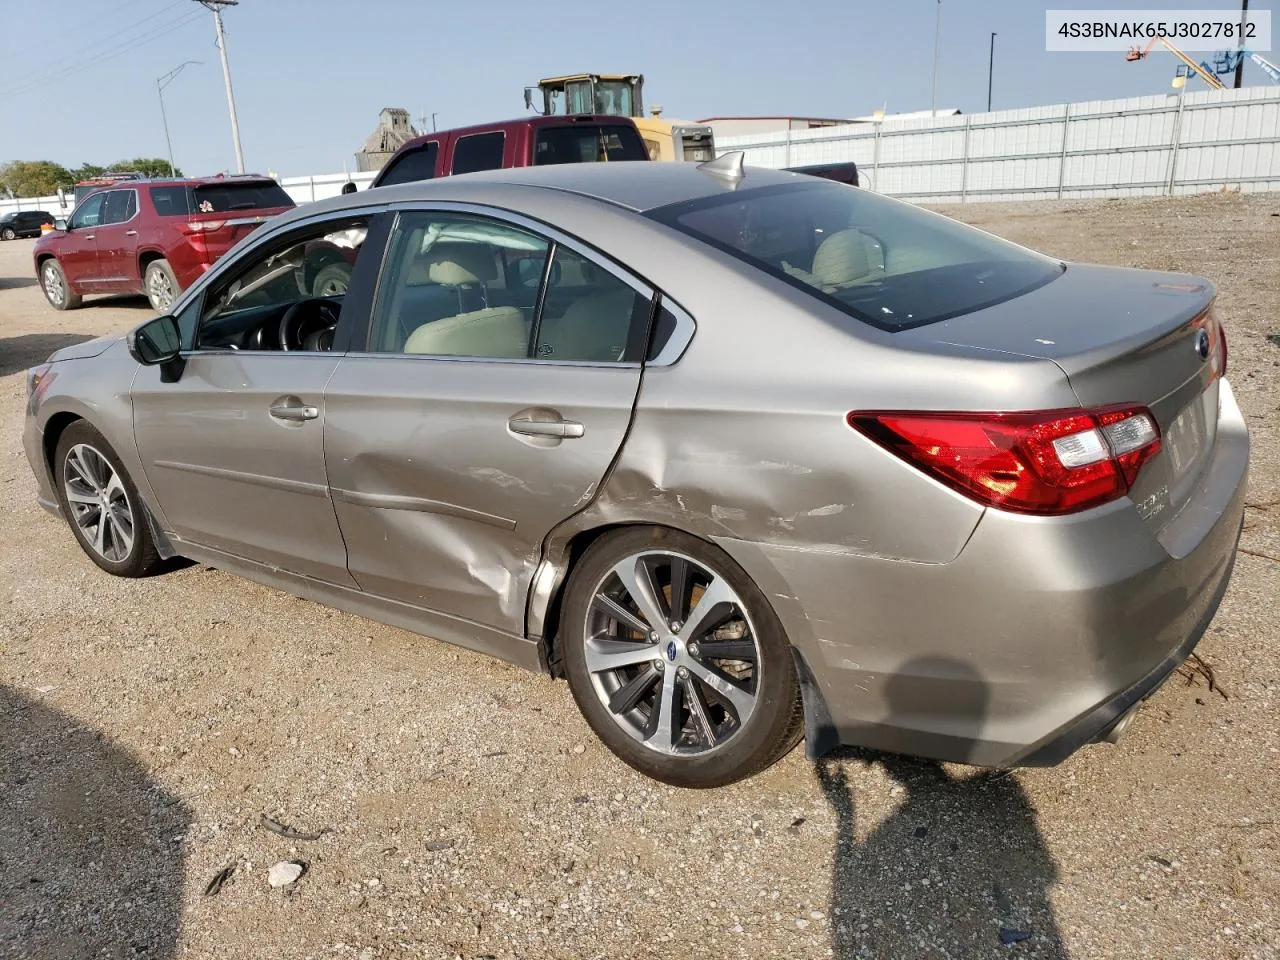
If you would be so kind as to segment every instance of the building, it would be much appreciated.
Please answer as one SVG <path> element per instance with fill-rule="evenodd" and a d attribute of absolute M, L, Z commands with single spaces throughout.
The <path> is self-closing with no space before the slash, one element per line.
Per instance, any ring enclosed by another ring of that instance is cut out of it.
<path fill-rule="evenodd" d="M 381 111 L 377 128 L 366 140 L 360 151 L 355 154 L 356 170 L 360 172 L 377 172 L 395 152 L 398 148 L 419 134 L 411 125 L 408 111 L 403 108 L 384 107 Z"/>
<path fill-rule="evenodd" d="M 931 116 L 931 111 L 926 110 L 906 113 L 888 114 L 878 117 L 873 115 L 845 118 L 833 118 L 798 116 L 726 116 L 706 118 L 697 122 L 712 126 L 716 139 L 763 134 L 769 134 L 859 123 L 872 123 L 879 119 L 909 119 Z M 961 111 L 957 109 L 939 109 L 935 115 L 939 117 L 958 115 Z"/>

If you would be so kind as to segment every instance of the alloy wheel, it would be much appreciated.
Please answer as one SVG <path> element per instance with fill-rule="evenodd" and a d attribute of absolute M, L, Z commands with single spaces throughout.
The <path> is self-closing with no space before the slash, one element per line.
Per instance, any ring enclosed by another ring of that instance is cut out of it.
<path fill-rule="evenodd" d="M 762 658 L 758 639 L 745 605 L 728 581 L 700 562 L 672 551 L 648 551 L 628 556 L 612 567 L 592 592 L 585 625 L 585 662 L 595 693 L 619 727 L 644 746 L 664 755 L 701 756 L 724 746 L 741 731 L 756 708 Z"/>
<path fill-rule="evenodd" d="M 84 542 L 106 561 L 118 563 L 129 557 L 135 541 L 134 514 L 127 492 L 120 476 L 103 454 L 89 444 L 77 444 L 68 451 L 63 468 L 64 493 L 72 514 L 71 518 L 82 535 Z"/>
<path fill-rule="evenodd" d="M 174 299 L 174 292 L 171 284 L 164 270 L 158 269 L 153 269 L 148 272 L 147 285 L 147 292 L 153 307 L 159 311 L 167 309 L 172 303 Z"/>
<path fill-rule="evenodd" d="M 51 303 L 59 306 L 65 301 L 66 293 L 66 287 L 64 279 L 55 264 L 51 261 L 44 266 L 42 273 L 44 289 Z"/>

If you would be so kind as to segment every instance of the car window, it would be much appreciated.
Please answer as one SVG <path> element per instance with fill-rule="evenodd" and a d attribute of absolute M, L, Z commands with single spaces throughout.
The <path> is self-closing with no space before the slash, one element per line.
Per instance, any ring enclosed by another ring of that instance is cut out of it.
<path fill-rule="evenodd" d="M 161 216 L 188 216 L 190 212 L 190 205 L 188 189 L 182 186 L 149 187 L 149 195 L 153 206 L 157 214 Z"/>
<path fill-rule="evenodd" d="M 534 355 L 538 359 L 563 361 L 616 362 L 626 359 L 638 359 L 642 344 L 628 344 L 634 330 L 643 338 L 651 301 L 638 293 L 627 283 L 592 260 L 562 245 L 556 245 L 538 325 Z"/>
<path fill-rule="evenodd" d="M 439 147 L 438 141 L 429 141 L 423 145 L 400 155 L 383 171 L 378 180 L 378 186 L 388 186 L 402 183 L 413 182 L 434 178 Z"/>
<path fill-rule="evenodd" d="M 195 186 L 192 191 L 195 210 L 202 213 L 221 213 L 268 208 L 289 207 L 296 206 L 290 196 L 275 181 L 253 181 L 249 182 L 228 182 Z"/>
<path fill-rule="evenodd" d="M 115 190 L 108 192 L 104 206 L 102 221 L 103 225 L 122 223 L 130 219 L 136 210 L 136 203 L 133 190 Z"/>
<path fill-rule="evenodd" d="M 658 208 L 647 215 L 795 286 L 861 322 L 890 331 L 930 324 L 1011 299 L 1058 277 L 1063 269 L 1057 261 L 905 202 L 818 178 L 806 178 L 806 182 L 740 191 Z"/>
<path fill-rule="evenodd" d="M 325 327 L 336 325 L 349 280 L 363 254 L 369 222 L 366 216 L 329 221 L 300 230 L 249 253 L 211 285 L 204 297 L 195 338 L 196 349 L 283 350 L 281 324 L 289 308 L 301 304 L 294 316 L 307 333 L 318 333 Z M 287 349 L 328 349 L 324 346 L 304 345 L 302 336 Z"/>
<path fill-rule="evenodd" d="M 536 131 L 533 161 L 534 165 L 606 161 L 646 160 L 648 156 L 645 146 L 634 127 L 618 124 L 613 125 L 580 124 L 571 126 L 541 127 Z"/>
<path fill-rule="evenodd" d="M 459 214 L 418 212 L 402 215 L 389 246 L 369 340 L 371 352 L 501 359 L 531 358 L 558 361 L 614 362 L 640 359 L 651 301 L 596 261 L 532 231 L 490 219 Z"/>
<path fill-rule="evenodd" d="M 454 147 L 452 166 L 452 173 L 457 174 L 502 168 L 505 138 L 505 132 L 498 131 L 490 133 L 476 134 L 459 138 Z"/>
<path fill-rule="evenodd" d="M 71 228 L 87 228 L 99 226 L 102 222 L 102 212 L 107 196 L 107 192 L 100 192 L 89 197 L 77 208 L 72 217 L 70 224 Z"/>
<path fill-rule="evenodd" d="M 370 351 L 379 352 L 501 358 L 528 357 L 530 334 L 551 243 L 544 237 L 486 218 L 440 213 L 416 212 L 401 215 L 388 250 L 370 334 Z"/>

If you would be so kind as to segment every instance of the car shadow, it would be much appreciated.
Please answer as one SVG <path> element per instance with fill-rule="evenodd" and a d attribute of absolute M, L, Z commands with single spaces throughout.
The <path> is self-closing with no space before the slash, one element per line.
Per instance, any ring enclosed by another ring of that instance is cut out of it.
<path fill-rule="evenodd" d="M 30 277 L 0 277 L 0 290 L 25 288 L 37 285 L 37 279 Z"/>
<path fill-rule="evenodd" d="M 838 824 L 833 858 L 829 918 L 832 953 L 838 960 L 873 957 L 883 960 L 906 960 L 926 956 L 998 956 L 1009 950 L 1051 960 L 1068 960 L 1049 895 L 1060 873 L 1038 829 L 1034 809 L 1017 779 L 1005 771 L 956 775 L 937 762 L 863 750 L 841 749 L 818 760 L 814 773 Z M 894 782 L 898 806 L 862 840 L 858 839 L 856 804 L 846 768 L 852 762 L 881 767 Z M 937 670 L 955 676 L 968 675 L 967 688 L 976 701 L 965 708 L 981 711 L 986 707 L 985 687 L 970 668 L 942 657 L 906 665 L 903 676 L 921 676 Z M 910 694 L 895 695 L 893 679 L 887 689 L 891 715 L 913 700 Z"/>
<path fill-rule="evenodd" d="M 88 335 L 53 333 L 19 335 L 8 338 L 0 338 L 0 378 L 24 370 L 45 361 L 50 354 L 59 349 L 94 339 Z"/>
<path fill-rule="evenodd" d="M 99 731 L 6 685 L 0 688 L 0 957 L 69 958 L 143 956 L 157 960 L 176 957 L 185 877 L 181 840 L 191 824 L 191 815 L 181 800 L 153 781 L 137 759 Z"/>
<path fill-rule="evenodd" d="M 103 308 L 119 308 L 134 309 L 154 313 L 150 303 L 146 296 L 134 294 L 116 294 L 114 295 L 89 295 L 83 301 L 80 309 Z"/>

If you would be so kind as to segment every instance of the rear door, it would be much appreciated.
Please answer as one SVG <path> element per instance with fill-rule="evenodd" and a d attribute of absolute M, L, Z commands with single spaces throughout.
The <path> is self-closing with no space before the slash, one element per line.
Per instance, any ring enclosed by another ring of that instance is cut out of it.
<path fill-rule="evenodd" d="M 544 538 L 553 527 L 590 503 L 626 434 L 640 381 L 642 352 L 654 292 L 625 271 L 545 228 L 517 218 L 501 219 L 460 208 L 402 211 L 388 248 L 365 354 L 347 356 L 326 387 L 325 449 L 331 489 L 353 576 L 365 591 L 519 635 L 524 631 L 525 602 Z M 577 297 L 538 311 L 549 275 L 581 279 L 590 273 L 593 283 L 580 283 Z"/>
<path fill-rule="evenodd" d="M 102 290 L 121 291 L 140 290 L 141 284 L 137 264 L 138 228 L 138 197 L 134 188 L 109 191 L 104 208 L 103 223 L 97 230 L 98 266 Z"/>

